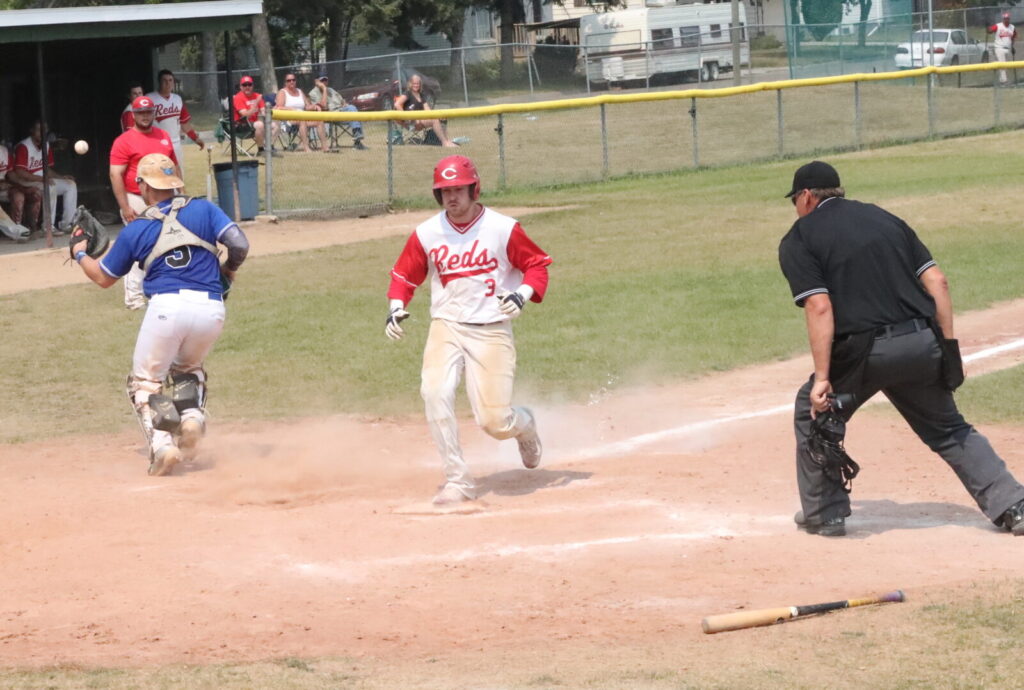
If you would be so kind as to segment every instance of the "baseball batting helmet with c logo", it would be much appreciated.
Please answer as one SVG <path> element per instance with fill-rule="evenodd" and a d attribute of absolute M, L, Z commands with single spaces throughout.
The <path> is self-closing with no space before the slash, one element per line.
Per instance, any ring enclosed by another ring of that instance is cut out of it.
<path fill-rule="evenodd" d="M 481 189 L 479 175 L 475 166 L 469 158 L 461 155 L 453 155 L 444 158 L 438 162 L 434 170 L 433 192 L 437 202 L 441 205 L 441 189 L 469 185 L 471 198 L 475 201 L 479 198 Z"/>

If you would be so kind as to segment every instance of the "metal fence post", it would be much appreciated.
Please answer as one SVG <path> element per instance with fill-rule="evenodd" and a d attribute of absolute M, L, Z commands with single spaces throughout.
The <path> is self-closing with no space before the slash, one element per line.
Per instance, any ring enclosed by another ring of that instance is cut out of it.
<path fill-rule="evenodd" d="M 497 126 L 495 129 L 498 135 L 499 165 L 499 172 L 498 189 L 504 189 L 506 185 L 506 172 L 505 149 L 503 118 L 503 113 L 497 114 Z"/>
<path fill-rule="evenodd" d="M 648 91 L 650 88 L 651 56 L 651 43 L 645 43 L 645 87 Z"/>
<path fill-rule="evenodd" d="M 272 112 L 270 108 L 265 108 L 264 113 L 264 136 L 265 140 L 264 144 L 265 166 L 265 212 L 268 216 L 273 214 L 273 164 L 272 164 L 274 145 L 274 141 L 272 123 Z"/>
<path fill-rule="evenodd" d="M 465 61 L 465 48 L 463 47 L 459 49 L 460 51 L 460 65 L 464 97 L 464 103 L 467 108 L 469 106 L 468 93 L 468 87 L 466 78 Z"/>
<path fill-rule="evenodd" d="M 585 73 L 587 90 L 588 96 L 591 92 L 591 83 L 589 77 L 589 60 L 588 49 L 585 43 L 583 46 L 584 71 Z"/>
<path fill-rule="evenodd" d="M 861 103 L 859 86 L 860 82 L 858 81 L 853 83 L 854 89 L 854 146 L 857 150 L 861 148 L 862 131 L 861 114 Z"/>
<path fill-rule="evenodd" d="M 393 161 L 393 151 L 395 127 L 395 122 L 388 119 L 387 140 L 386 171 L 387 193 L 387 200 L 389 207 L 394 199 Z"/>
<path fill-rule="evenodd" d="M 692 142 L 694 167 L 699 167 L 699 140 L 697 102 L 696 98 L 692 97 L 689 113 L 691 117 L 692 131 Z"/>
<path fill-rule="evenodd" d="M 528 53 L 527 57 L 526 66 L 528 75 L 528 79 L 530 94 L 532 96 L 534 95 L 533 74 L 531 67 L 532 54 Z"/>
<path fill-rule="evenodd" d="M 601 133 L 603 161 L 602 168 L 602 180 L 607 179 L 609 174 L 608 136 L 607 136 L 606 113 L 606 106 L 603 102 L 600 106 L 600 113 Z"/>
<path fill-rule="evenodd" d="M 1002 92 L 999 86 L 994 83 L 992 87 L 993 93 L 994 123 L 993 121 L 993 126 L 999 126 L 1001 118 L 1001 108 Z"/>
<path fill-rule="evenodd" d="M 934 74 L 929 74 L 927 80 L 927 104 L 928 126 L 928 137 L 930 138 L 934 136 L 934 109 L 933 88 Z"/>
<path fill-rule="evenodd" d="M 780 157 L 784 155 L 784 125 L 783 102 L 782 90 L 778 89 L 776 92 L 777 96 L 777 128 L 778 154 Z"/>

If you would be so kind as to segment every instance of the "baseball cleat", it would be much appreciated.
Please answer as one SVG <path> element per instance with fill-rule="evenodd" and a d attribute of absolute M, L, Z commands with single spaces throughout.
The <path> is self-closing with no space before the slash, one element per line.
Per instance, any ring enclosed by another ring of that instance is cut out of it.
<path fill-rule="evenodd" d="M 190 463 L 195 457 L 198 451 L 198 445 L 204 434 L 204 430 L 202 422 L 196 419 L 190 418 L 182 421 L 180 427 L 180 432 L 179 447 L 182 452 L 182 459 Z"/>
<path fill-rule="evenodd" d="M 473 500 L 454 485 L 446 485 L 443 489 L 436 494 L 432 501 L 433 505 L 442 506 L 468 502 Z"/>
<path fill-rule="evenodd" d="M 172 445 L 167 445 L 154 452 L 152 458 L 148 471 L 149 476 L 166 476 L 171 472 L 174 466 L 181 460 L 182 456 L 180 449 Z"/>
<path fill-rule="evenodd" d="M 1024 499 L 1010 506 L 1002 515 L 1000 519 L 1002 525 L 1006 530 L 1011 532 L 1015 536 L 1024 536 Z"/>
<path fill-rule="evenodd" d="M 845 518 L 841 517 L 832 518 L 819 523 L 807 523 L 801 510 L 794 515 L 794 520 L 798 528 L 804 530 L 809 534 L 814 534 L 827 537 L 838 537 L 846 535 Z"/>
<path fill-rule="evenodd" d="M 516 438 L 523 465 L 528 469 L 533 469 L 539 466 L 542 454 L 542 445 L 536 429 L 536 423 L 531 411 L 527 410 L 531 417 L 530 425 L 521 433 Z"/>

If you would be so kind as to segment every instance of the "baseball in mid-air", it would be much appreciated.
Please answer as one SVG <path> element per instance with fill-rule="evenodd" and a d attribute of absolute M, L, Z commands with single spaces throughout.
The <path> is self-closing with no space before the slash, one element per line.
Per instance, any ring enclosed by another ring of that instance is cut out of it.
<path fill-rule="evenodd" d="M 89 144 L 84 140 L 78 140 L 74 145 L 74 149 L 78 154 L 83 155 L 88 152 L 89 148 Z"/>

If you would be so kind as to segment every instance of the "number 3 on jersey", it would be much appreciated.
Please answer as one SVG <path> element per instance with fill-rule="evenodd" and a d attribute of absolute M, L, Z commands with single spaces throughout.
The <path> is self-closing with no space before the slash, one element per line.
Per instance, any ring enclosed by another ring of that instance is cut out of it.
<path fill-rule="evenodd" d="M 495 295 L 496 289 L 496 283 L 494 279 L 485 279 L 484 282 L 488 289 L 484 297 L 490 297 Z"/>
<path fill-rule="evenodd" d="M 191 246 L 185 245 L 168 253 L 165 258 L 165 263 L 170 267 L 176 269 L 180 269 L 188 266 L 191 260 Z"/>

